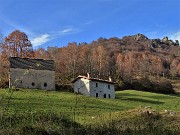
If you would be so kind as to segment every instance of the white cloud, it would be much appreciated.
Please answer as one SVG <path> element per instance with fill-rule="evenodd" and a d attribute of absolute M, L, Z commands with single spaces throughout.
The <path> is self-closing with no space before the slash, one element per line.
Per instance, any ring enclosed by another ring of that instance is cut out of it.
<path fill-rule="evenodd" d="M 72 27 L 69 27 L 65 29 L 57 32 L 52 35 L 56 36 L 60 36 L 74 34 L 80 32 L 80 29 Z"/>
<path fill-rule="evenodd" d="M 62 29 L 62 33 L 66 33 L 74 31 L 73 30 L 73 28 L 68 28 L 63 30 Z"/>
<path fill-rule="evenodd" d="M 34 46 L 38 46 L 43 44 L 49 41 L 50 39 L 50 35 L 48 34 L 45 34 L 41 35 L 37 37 L 35 37 L 35 38 L 31 40 L 32 45 Z"/>
<path fill-rule="evenodd" d="M 68 35 L 73 34 L 80 32 L 80 29 L 75 28 L 71 27 L 69 27 L 67 28 L 57 32 L 53 32 L 49 34 L 43 34 L 36 37 L 31 40 L 32 45 L 35 47 L 35 46 L 39 46 L 44 44 L 54 39 L 59 37 L 60 36 Z"/>
<path fill-rule="evenodd" d="M 83 25 L 88 25 L 93 23 L 93 20 L 91 20 L 89 21 L 82 24 Z"/>
<path fill-rule="evenodd" d="M 179 40 L 180 42 L 180 31 L 179 31 L 175 33 L 170 36 L 171 39 L 175 41 L 175 40 Z"/>
<path fill-rule="evenodd" d="M 81 31 L 79 28 L 75 28 L 75 27 L 71 25 L 64 27 L 65 28 L 59 31 L 52 32 L 48 32 L 40 34 L 35 33 L 31 31 L 28 27 L 21 25 L 5 17 L 1 16 L 0 17 L 0 21 L 1 21 L 8 26 L 12 27 L 13 29 L 17 29 L 21 31 L 26 33 L 31 40 L 32 45 L 35 47 L 35 46 L 39 46 L 44 44 L 52 40 L 61 36 L 75 34 Z"/>

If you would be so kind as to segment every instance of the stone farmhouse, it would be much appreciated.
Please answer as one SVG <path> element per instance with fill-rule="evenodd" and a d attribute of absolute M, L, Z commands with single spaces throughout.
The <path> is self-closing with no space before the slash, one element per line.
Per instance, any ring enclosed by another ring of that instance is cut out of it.
<path fill-rule="evenodd" d="M 114 86 L 116 83 L 111 81 L 110 77 L 109 80 L 104 80 L 96 78 L 91 78 L 88 73 L 88 76 L 87 77 L 85 76 L 79 76 L 72 81 L 73 85 L 74 92 L 76 93 L 80 93 L 86 96 L 98 97 L 99 98 L 110 98 L 114 99 L 115 97 L 115 91 Z"/>
<path fill-rule="evenodd" d="M 34 59 L 24 58 L 15 57 L 11 57 L 9 58 L 10 64 L 10 68 L 9 83 L 9 87 L 24 88 L 38 89 L 55 90 L 55 65 L 53 60 Z"/>

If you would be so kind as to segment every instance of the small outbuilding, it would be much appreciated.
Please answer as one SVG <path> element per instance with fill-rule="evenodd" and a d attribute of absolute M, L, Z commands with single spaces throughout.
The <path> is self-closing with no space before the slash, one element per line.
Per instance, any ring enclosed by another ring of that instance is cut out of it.
<path fill-rule="evenodd" d="M 34 59 L 24 58 L 15 57 L 11 57 L 9 58 L 10 66 L 9 85 L 9 87 L 23 88 L 40 89 L 55 90 L 55 65 L 53 60 Z"/>
<path fill-rule="evenodd" d="M 73 87 L 75 93 L 80 93 L 86 96 L 89 96 L 103 98 L 110 98 L 115 99 L 115 90 L 114 86 L 116 83 L 111 81 L 111 78 L 108 79 L 110 80 L 105 80 L 97 78 L 91 78 L 88 73 L 88 76 L 79 76 L 72 81 Z"/>

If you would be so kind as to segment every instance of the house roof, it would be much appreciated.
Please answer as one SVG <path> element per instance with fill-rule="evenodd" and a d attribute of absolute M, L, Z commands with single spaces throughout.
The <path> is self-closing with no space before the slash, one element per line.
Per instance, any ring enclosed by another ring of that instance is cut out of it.
<path fill-rule="evenodd" d="M 37 59 L 21 58 L 17 57 L 11 57 L 9 58 L 10 64 L 10 68 L 14 68 L 29 69 L 42 70 L 46 70 L 55 71 L 55 65 L 53 60 L 49 60 Z"/>
<path fill-rule="evenodd" d="M 116 84 L 116 82 L 108 81 L 110 80 L 105 80 L 97 78 L 92 78 L 84 76 L 80 76 L 80 74 L 78 77 L 74 79 L 71 83 L 73 83 L 77 81 L 77 80 L 81 78 L 93 81 L 104 82 L 105 83 Z"/>

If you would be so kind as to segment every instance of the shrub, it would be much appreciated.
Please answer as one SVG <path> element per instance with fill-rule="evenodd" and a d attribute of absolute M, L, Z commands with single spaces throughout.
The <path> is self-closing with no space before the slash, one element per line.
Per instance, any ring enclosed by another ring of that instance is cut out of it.
<path fill-rule="evenodd" d="M 174 94 L 175 92 L 173 89 L 172 85 L 168 80 L 162 79 L 164 80 L 156 81 L 152 81 L 153 87 L 155 92 L 167 94 Z"/>
<path fill-rule="evenodd" d="M 150 80 L 149 78 L 141 78 L 132 82 L 124 82 L 120 84 L 119 83 L 116 87 L 116 90 L 120 89 L 122 90 L 131 89 L 145 91 L 158 93 L 169 94 L 173 94 L 176 92 L 173 89 L 171 82 L 166 79 L 163 79 L 157 80 L 154 78 Z"/>
<path fill-rule="evenodd" d="M 72 92 L 73 90 L 72 86 L 70 85 L 62 85 L 56 84 L 55 86 L 57 91 L 68 91 Z"/>

